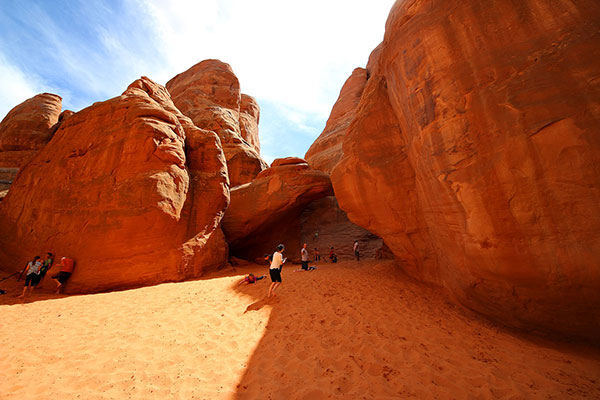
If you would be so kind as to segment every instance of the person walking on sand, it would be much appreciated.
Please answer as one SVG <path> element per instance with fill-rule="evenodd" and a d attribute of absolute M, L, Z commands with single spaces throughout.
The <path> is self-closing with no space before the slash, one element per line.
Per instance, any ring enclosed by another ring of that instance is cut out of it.
<path fill-rule="evenodd" d="M 57 275 L 52 276 L 52 279 L 56 281 L 57 285 L 56 294 L 59 294 L 63 286 L 67 281 L 71 275 L 73 271 L 74 267 L 74 261 L 71 259 L 66 257 L 62 257 L 59 265 L 60 269 Z"/>
<path fill-rule="evenodd" d="M 270 297 L 275 294 L 275 290 L 280 286 L 282 282 L 281 273 L 283 262 L 284 264 L 286 260 L 282 254 L 286 247 L 282 244 L 277 245 L 277 251 L 273 254 L 273 258 L 269 269 L 270 275 L 272 282 L 269 288 L 268 295 L 267 297 Z"/>
<path fill-rule="evenodd" d="M 38 288 L 42 288 L 43 286 L 45 276 L 48 270 L 52 267 L 53 263 L 53 254 L 49 252 L 48 251 L 46 258 L 43 262 L 43 264 L 40 270 L 40 280 Z"/>
<path fill-rule="evenodd" d="M 360 261 L 359 246 L 358 240 L 355 240 L 354 243 L 353 250 L 357 261 Z"/>
<path fill-rule="evenodd" d="M 41 256 L 35 256 L 33 260 L 27 264 L 25 271 L 26 275 L 25 283 L 22 294 L 18 298 L 24 298 L 28 288 L 30 288 L 30 295 L 34 287 L 39 283 L 40 275 L 40 270 L 42 266 L 42 262 L 38 260 L 40 260 Z"/>

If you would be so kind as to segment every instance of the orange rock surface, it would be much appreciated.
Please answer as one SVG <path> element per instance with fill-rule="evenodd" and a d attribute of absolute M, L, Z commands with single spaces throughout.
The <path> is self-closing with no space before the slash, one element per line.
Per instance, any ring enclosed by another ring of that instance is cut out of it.
<path fill-rule="evenodd" d="M 65 287 L 68 292 L 90 292 L 179 280 L 201 275 L 204 271 L 221 267 L 227 261 L 227 248 L 219 223 L 228 202 L 228 184 L 225 160 L 217 134 L 200 129 L 175 108 L 166 89 L 145 77 L 133 82 L 121 96 L 95 104 L 66 118 L 49 143 L 21 171 L 0 207 L 0 263 L 7 268 L 17 270 L 34 255 L 52 251 L 59 257 L 66 255 L 76 260 L 75 272 Z"/>
<path fill-rule="evenodd" d="M 43 93 L 35 96 L 14 107 L 3 119 L 0 123 L 0 191 L 6 190 L 14 179 L 19 169 L 31 159 L 51 138 L 58 126 L 62 105 L 62 100 L 60 96 L 48 93 Z"/>
<path fill-rule="evenodd" d="M 323 131 L 306 153 L 305 158 L 312 168 L 324 171 L 330 173 L 339 160 L 342 154 L 342 142 L 345 135 L 351 122 L 354 118 L 356 109 L 358 105 L 367 80 L 367 71 L 362 68 L 356 68 L 341 89 L 340 94 L 333 108 Z"/>
<path fill-rule="evenodd" d="M 239 82 L 229 65 L 218 60 L 204 60 L 170 80 L 166 86 L 172 97 L 174 103 L 183 114 L 191 118 L 195 125 L 200 128 L 214 131 L 219 135 L 227 161 L 230 182 L 232 187 L 249 182 L 261 171 L 267 167 L 266 163 L 261 159 L 258 150 L 260 146 L 258 142 L 258 106 L 252 97 L 241 95 Z"/>
<path fill-rule="evenodd" d="M 243 259 L 252 260 L 266 253 L 274 251 L 278 243 L 286 244 L 286 256 L 299 259 L 300 243 L 300 215 L 306 205 L 317 199 L 332 195 L 332 189 L 330 179 L 326 173 L 310 169 L 308 165 L 303 159 L 291 157 L 284 159 L 278 159 L 273 162 L 272 167 L 263 171 L 250 183 L 236 187 L 231 189 L 231 202 L 223 220 L 223 230 L 231 249 L 232 254 Z"/>
<path fill-rule="evenodd" d="M 600 193 L 600 109 L 597 102 L 600 97 L 600 3 L 589 0 L 566 4 L 543 1 L 500 2 L 489 8 L 478 1 L 451 2 L 434 0 L 426 1 L 397 1 L 389 15 L 384 41 L 371 58 L 368 69 L 370 77 L 343 145 L 343 157 L 331 174 L 337 199 L 352 221 L 383 237 L 401 266 L 412 275 L 444 286 L 462 304 L 509 325 L 595 338 L 600 335 Z"/>

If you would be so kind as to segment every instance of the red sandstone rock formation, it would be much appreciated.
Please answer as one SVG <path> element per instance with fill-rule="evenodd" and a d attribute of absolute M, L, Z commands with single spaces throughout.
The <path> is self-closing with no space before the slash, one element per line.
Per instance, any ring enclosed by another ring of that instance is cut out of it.
<path fill-rule="evenodd" d="M 51 138 L 58 126 L 62 103 L 61 97 L 55 94 L 43 93 L 35 96 L 14 107 L 4 118 L 0 123 L 0 192 L 5 191 L 14 179 L 19 169 L 31 159 Z"/>
<path fill-rule="evenodd" d="M 252 97 L 245 94 L 241 94 L 240 117 L 239 123 L 240 123 L 241 136 L 255 149 L 258 154 L 260 154 L 259 132 L 258 127 L 260 115 L 260 109 L 256 100 Z"/>
<path fill-rule="evenodd" d="M 496 2 L 492 8 L 479 1 L 397 1 L 387 21 L 385 38 L 368 65 L 370 77 L 343 145 L 343 157 L 331 175 L 337 199 L 352 221 L 383 237 L 402 267 L 410 274 L 445 286 L 462 304 L 513 326 L 536 328 L 595 338 L 600 335 L 600 190 L 600 109 L 598 105 L 600 97 L 600 2 L 588 0 L 565 3 L 531 0 L 520 2 Z"/>
<path fill-rule="evenodd" d="M 305 157 L 312 168 L 324 171 L 330 173 L 339 160 L 342 155 L 342 141 L 352 120 L 354 119 L 356 110 L 367 80 L 367 71 L 362 68 L 356 68 L 347 80 L 341 90 L 338 98 L 332 109 L 331 114 L 322 133 L 311 146 L 307 152 Z"/>
<path fill-rule="evenodd" d="M 17 269 L 34 255 L 52 251 L 59 256 L 66 255 L 76 259 L 77 267 L 66 289 L 71 292 L 89 292 L 174 281 L 200 275 L 203 271 L 225 265 L 227 258 L 227 248 L 219 223 L 228 202 L 228 194 L 226 166 L 219 139 L 215 133 L 198 128 L 175 108 L 166 89 L 145 78 L 133 82 L 121 96 L 95 104 L 66 118 L 50 142 L 21 171 L 0 207 L 0 263 L 7 268 Z"/>
<path fill-rule="evenodd" d="M 273 252 L 277 244 L 283 243 L 287 246 L 286 253 L 290 258 L 299 259 L 300 243 L 300 215 L 306 205 L 315 200 L 332 194 L 331 182 L 327 174 L 320 171 L 312 170 L 303 159 L 291 157 L 275 160 L 270 168 L 263 171 L 251 183 L 232 188 L 231 193 L 231 202 L 223 220 L 223 229 L 231 249 L 232 254 L 243 259 L 252 260 L 266 253 Z"/>
<path fill-rule="evenodd" d="M 266 163 L 261 159 L 258 153 L 258 106 L 252 97 L 241 95 L 239 82 L 229 65 L 217 60 L 205 60 L 195 65 L 186 71 L 176 76 L 168 82 L 166 86 L 170 93 L 176 106 L 185 115 L 191 118 L 195 125 L 203 129 L 212 130 L 219 135 L 227 161 L 230 183 L 232 187 L 249 182 L 261 171 L 267 167 Z M 248 142 L 243 135 L 249 138 Z"/>

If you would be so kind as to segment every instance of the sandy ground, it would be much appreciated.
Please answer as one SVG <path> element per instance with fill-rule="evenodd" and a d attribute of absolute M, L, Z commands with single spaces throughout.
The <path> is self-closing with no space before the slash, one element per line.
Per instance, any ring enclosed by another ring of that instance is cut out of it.
<path fill-rule="evenodd" d="M 282 288 L 274 299 L 264 300 L 269 281 L 247 286 L 236 286 L 244 273 L 266 273 L 266 266 L 239 267 L 209 279 L 103 294 L 80 296 L 56 296 L 50 293 L 53 282 L 24 302 L 16 298 L 21 287 L 11 279 L 0 284 L 9 293 L 0 297 L 0 399 L 298 399 L 340 398 L 345 399 L 450 399 L 489 398 L 520 399 L 600 398 L 600 349 L 514 334 L 452 305 L 436 289 L 418 284 L 398 272 L 391 262 L 324 264 L 315 272 L 291 272 L 295 266 L 284 267 Z"/>

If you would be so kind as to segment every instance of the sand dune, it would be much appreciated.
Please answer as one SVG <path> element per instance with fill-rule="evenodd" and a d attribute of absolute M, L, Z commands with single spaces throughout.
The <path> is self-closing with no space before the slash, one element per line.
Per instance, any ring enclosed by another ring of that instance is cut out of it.
<path fill-rule="evenodd" d="M 420 398 L 504 398 L 508 399 L 551 398 L 600 398 L 600 350 L 594 347 L 563 343 L 515 334 L 459 309 L 447 302 L 437 289 L 417 284 L 398 272 L 391 262 L 347 262 L 336 265 L 322 264 L 316 272 L 294 273 L 289 265 L 283 272 L 284 284 L 275 299 L 264 300 L 268 284 L 265 280 L 251 286 L 236 286 L 243 273 L 267 271 L 265 266 L 252 266 L 226 271 L 209 279 L 103 294 L 57 298 L 43 290 L 24 303 L 15 298 L 16 282 L 1 282 L 0 287 L 11 292 L 0 297 L 0 399 L 150 399 L 154 398 L 219 399 Z"/>

